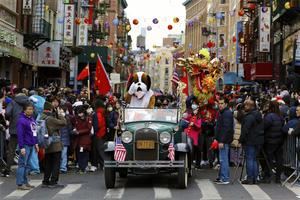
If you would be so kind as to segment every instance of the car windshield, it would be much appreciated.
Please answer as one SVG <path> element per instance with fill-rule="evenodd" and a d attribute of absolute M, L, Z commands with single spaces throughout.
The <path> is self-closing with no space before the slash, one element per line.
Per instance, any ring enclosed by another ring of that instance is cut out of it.
<path fill-rule="evenodd" d="M 133 122 L 146 121 L 164 121 L 173 123 L 177 123 L 178 121 L 178 110 L 176 109 L 138 109 L 126 108 L 125 111 L 125 123 Z"/>

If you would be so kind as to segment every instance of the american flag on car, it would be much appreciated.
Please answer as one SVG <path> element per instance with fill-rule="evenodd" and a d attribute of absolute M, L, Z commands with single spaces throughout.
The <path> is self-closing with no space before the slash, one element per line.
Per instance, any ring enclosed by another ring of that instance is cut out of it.
<path fill-rule="evenodd" d="M 169 145 L 168 150 L 169 154 L 168 152 L 168 158 L 172 161 L 176 160 L 175 159 L 175 150 L 174 145 L 172 140 L 170 144 Z"/>
<path fill-rule="evenodd" d="M 115 142 L 114 156 L 115 161 L 116 161 L 120 162 L 125 161 L 127 151 L 126 150 L 122 143 L 120 138 L 118 137 L 116 137 Z"/>

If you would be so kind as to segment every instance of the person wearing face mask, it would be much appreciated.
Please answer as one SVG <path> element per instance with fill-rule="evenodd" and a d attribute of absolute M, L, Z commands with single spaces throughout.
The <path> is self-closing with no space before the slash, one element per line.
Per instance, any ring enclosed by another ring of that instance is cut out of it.
<path fill-rule="evenodd" d="M 107 115 L 106 113 L 107 120 L 106 125 L 107 123 L 107 131 L 106 138 L 104 138 L 108 141 L 113 141 L 114 139 L 115 132 L 117 128 L 118 124 L 118 119 L 119 115 L 118 114 L 114 109 L 112 104 L 108 104 L 107 107 Z"/>
<path fill-rule="evenodd" d="M 74 119 L 72 123 L 74 128 L 73 131 L 75 135 L 74 143 L 74 147 L 76 151 L 77 159 L 79 167 L 79 173 L 82 174 L 86 173 L 86 169 L 88 165 L 89 157 L 89 153 L 91 150 L 91 145 L 92 141 L 90 136 L 92 127 L 92 120 L 91 118 L 87 116 L 86 110 L 83 106 L 79 106 L 77 109 L 77 114 Z"/>
<path fill-rule="evenodd" d="M 199 136 L 201 133 L 201 124 L 202 122 L 200 117 L 199 116 L 199 109 L 198 105 L 197 107 L 192 105 L 192 114 L 187 117 L 186 119 L 189 123 L 187 128 L 185 128 L 184 132 L 192 139 L 193 143 L 193 160 L 197 161 L 196 162 L 196 168 L 200 168 L 200 162 L 201 162 L 199 145 L 198 142 Z"/>

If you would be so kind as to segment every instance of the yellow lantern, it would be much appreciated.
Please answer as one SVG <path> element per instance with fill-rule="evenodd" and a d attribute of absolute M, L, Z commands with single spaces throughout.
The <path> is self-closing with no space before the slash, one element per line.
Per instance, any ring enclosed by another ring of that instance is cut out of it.
<path fill-rule="evenodd" d="M 287 10 L 291 8 L 290 3 L 291 2 L 286 2 L 284 5 L 285 9 L 287 9 Z"/>

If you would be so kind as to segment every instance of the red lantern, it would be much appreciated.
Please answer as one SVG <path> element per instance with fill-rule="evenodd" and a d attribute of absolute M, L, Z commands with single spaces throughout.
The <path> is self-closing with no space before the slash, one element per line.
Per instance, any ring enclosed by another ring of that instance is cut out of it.
<path fill-rule="evenodd" d="M 168 25 L 168 30 L 172 30 L 173 28 L 173 26 L 172 25 Z"/>
<path fill-rule="evenodd" d="M 134 25 L 138 25 L 139 21 L 136 19 L 134 19 L 133 22 Z"/>
<path fill-rule="evenodd" d="M 232 39 L 232 40 L 234 44 L 237 40 L 236 35 L 235 37 L 234 35 Z"/>
<path fill-rule="evenodd" d="M 207 44 L 207 46 L 208 48 L 212 48 L 213 46 L 213 42 L 209 41 Z"/>
<path fill-rule="evenodd" d="M 85 18 L 84 21 L 85 24 L 89 24 L 89 19 Z"/>
<path fill-rule="evenodd" d="M 252 10 L 254 10 L 256 7 L 257 6 L 253 3 L 248 3 L 248 8 Z"/>
<path fill-rule="evenodd" d="M 245 13 L 243 9 L 241 9 L 240 11 L 239 9 L 238 15 L 240 16 L 244 16 Z"/>
<path fill-rule="evenodd" d="M 80 18 L 76 18 L 75 21 L 75 22 L 78 26 L 81 22 Z"/>

